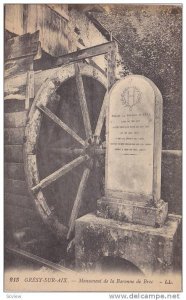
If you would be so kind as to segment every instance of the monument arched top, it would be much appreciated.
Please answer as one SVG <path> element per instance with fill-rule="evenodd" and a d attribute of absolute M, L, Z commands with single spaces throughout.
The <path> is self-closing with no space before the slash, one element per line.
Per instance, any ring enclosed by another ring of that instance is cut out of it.
<path fill-rule="evenodd" d="M 133 109 L 139 102 L 143 102 L 146 106 L 148 102 L 151 103 L 155 103 L 155 105 L 162 105 L 163 101 L 161 93 L 158 88 L 151 80 L 144 76 L 140 75 L 128 75 L 114 84 L 109 93 L 109 102 L 113 101 L 119 97 L 121 97 L 123 106 L 128 106 L 130 110 L 134 110 Z M 109 105 L 113 105 L 110 102 Z"/>

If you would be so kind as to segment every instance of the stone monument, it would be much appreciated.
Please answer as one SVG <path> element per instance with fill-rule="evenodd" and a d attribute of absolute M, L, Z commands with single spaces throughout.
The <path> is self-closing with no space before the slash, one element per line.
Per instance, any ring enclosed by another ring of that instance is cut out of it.
<path fill-rule="evenodd" d="M 122 221 L 159 227 L 163 224 L 167 216 L 168 210 L 168 205 L 161 198 L 161 163 L 162 129 L 162 98 L 161 94 L 153 82 L 144 77 L 136 75 L 131 75 L 117 82 L 110 91 L 108 109 L 107 113 L 106 160 L 105 197 L 98 201 L 98 216 L 107 218 L 111 218 Z"/>
<path fill-rule="evenodd" d="M 164 272 L 172 271 L 174 264 L 174 250 L 177 230 L 180 220 L 179 216 L 168 215 L 168 205 L 161 198 L 161 162 L 162 140 L 162 97 L 160 92 L 151 80 L 139 75 L 129 75 L 115 83 L 109 93 L 106 117 L 106 150 L 105 173 L 105 196 L 97 200 L 97 215 L 93 213 L 83 216 L 76 221 L 75 240 L 76 267 L 84 270 L 94 269 L 104 256 L 122 258 L 132 263 L 143 273 Z"/>

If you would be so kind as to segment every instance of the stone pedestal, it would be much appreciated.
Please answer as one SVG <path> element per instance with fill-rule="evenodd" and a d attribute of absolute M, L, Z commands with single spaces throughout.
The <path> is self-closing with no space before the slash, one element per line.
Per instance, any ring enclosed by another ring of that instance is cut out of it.
<path fill-rule="evenodd" d="M 108 219 L 112 219 L 120 221 L 151 226 L 156 227 L 161 227 L 164 223 L 167 217 L 168 211 L 168 204 L 161 200 L 158 203 L 157 207 L 156 207 L 150 203 L 145 202 L 141 201 L 126 201 L 123 199 L 111 198 L 103 197 L 97 201 L 97 216 Z"/>
<path fill-rule="evenodd" d="M 163 227 L 159 228 L 155 228 L 148 226 L 126 223 L 122 223 L 118 221 L 107 219 L 97 217 L 95 214 L 88 214 L 76 220 L 75 239 L 75 247 L 76 267 L 80 270 L 94 270 L 103 257 L 107 257 L 122 258 L 132 263 L 141 271 L 145 274 L 150 274 L 156 272 L 162 273 L 172 271 L 174 268 L 174 251 L 177 240 L 177 232 L 181 217 L 173 215 L 169 215 Z"/>

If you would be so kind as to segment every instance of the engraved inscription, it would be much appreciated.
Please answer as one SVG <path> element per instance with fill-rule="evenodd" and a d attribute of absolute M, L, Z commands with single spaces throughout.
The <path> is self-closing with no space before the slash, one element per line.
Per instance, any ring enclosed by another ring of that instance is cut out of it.
<path fill-rule="evenodd" d="M 133 106 L 134 106 L 138 103 L 140 102 L 141 98 L 141 94 L 140 90 L 135 87 L 129 87 L 125 88 L 121 95 L 121 100 L 124 106 L 129 108 L 130 111 L 132 111 Z"/>
<path fill-rule="evenodd" d="M 118 115 L 112 114 L 110 119 L 112 124 L 111 129 L 113 133 L 112 135 L 113 137 L 110 146 L 113 147 L 113 150 L 116 151 L 122 155 L 139 155 L 143 152 L 148 152 L 148 147 L 152 146 L 152 140 L 147 137 L 146 133 L 151 125 L 152 118 L 150 113 L 123 113 Z"/>
<path fill-rule="evenodd" d="M 154 130 L 155 112 L 154 114 L 155 101 L 154 92 L 150 84 L 142 78 L 136 77 L 131 75 L 128 79 L 126 78 L 117 83 L 113 89 L 110 98 L 108 113 L 107 134 L 106 189 L 114 191 L 118 191 L 127 193 L 152 195 L 153 182 L 154 144 Z"/>

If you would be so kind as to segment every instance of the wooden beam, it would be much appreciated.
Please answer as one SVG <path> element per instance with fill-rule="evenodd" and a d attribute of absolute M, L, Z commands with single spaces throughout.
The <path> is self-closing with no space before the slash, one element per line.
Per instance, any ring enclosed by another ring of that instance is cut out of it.
<path fill-rule="evenodd" d="M 32 55 L 33 56 L 35 56 L 40 49 L 39 48 L 39 31 L 36 31 L 36 32 L 32 34 L 28 33 L 24 34 L 25 35 L 18 36 L 8 40 L 7 41 L 5 44 L 5 61 L 13 59 L 21 58 Z"/>
<path fill-rule="evenodd" d="M 108 86 L 108 92 L 116 81 L 116 73 L 115 75 L 116 69 L 116 54 L 118 50 L 117 49 L 117 43 L 115 42 L 114 41 L 107 55 L 107 70 Z"/>
<path fill-rule="evenodd" d="M 54 153 L 58 155 L 58 154 L 72 156 L 78 155 L 82 155 L 85 154 L 85 153 L 84 149 L 78 148 L 63 148 L 51 147 L 50 150 L 50 152 Z"/>
<path fill-rule="evenodd" d="M 11 247 L 6 247 L 7 250 L 14 254 L 22 256 L 43 266 L 45 266 L 51 269 L 62 272 L 66 274 L 69 273 L 76 274 L 76 272 L 75 272 L 70 269 L 68 269 L 60 265 L 35 255 L 23 250 Z"/>
<path fill-rule="evenodd" d="M 60 119 L 50 110 L 46 107 L 42 105 L 37 105 L 38 109 L 39 109 L 43 112 L 52 120 L 60 127 L 64 130 L 69 134 L 76 140 L 81 144 L 84 146 L 85 146 L 85 141 L 84 141 L 70 128 Z"/>
<path fill-rule="evenodd" d="M 72 62 L 76 62 L 81 60 L 87 57 L 91 57 L 107 53 L 110 51 L 114 44 L 114 42 L 108 42 L 110 43 L 103 44 L 93 47 L 84 49 L 62 56 L 58 58 L 54 59 L 53 68 L 42 71 L 38 71 L 34 72 L 34 82 L 35 80 L 34 89 L 35 96 L 37 92 L 41 86 L 44 81 L 51 76 L 56 72 L 59 70 L 58 66 Z M 4 99 L 7 100 L 12 99 L 25 100 L 26 96 L 27 74 L 28 73 L 24 73 L 17 76 L 12 77 L 5 80 L 4 91 L 5 96 Z"/>
<path fill-rule="evenodd" d="M 108 53 L 112 48 L 114 43 L 115 42 L 109 42 L 107 43 L 106 43 L 98 45 L 88 48 L 76 51 L 69 54 L 64 55 L 60 57 L 56 58 L 56 61 L 54 61 L 54 66 L 61 66 L 61 65 L 69 63 L 74 62 L 81 60 Z"/>
<path fill-rule="evenodd" d="M 42 71 L 34 72 L 34 89 L 33 93 L 36 94 L 42 83 L 49 77 L 58 70 L 57 66 L 60 66 L 64 64 L 76 61 L 76 62 L 85 58 L 89 58 L 95 56 L 107 53 L 112 49 L 112 53 L 109 60 L 109 68 L 112 68 L 108 75 L 109 79 L 109 85 L 111 86 L 114 80 L 111 79 L 115 77 L 112 73 L 115 73 L 115 66 L 116 62 L 115 59 L 112 63 L 112 55 L 114 56 L 114 52 L 113 48 L 115 47 L 115 42 L 109 42 L 104 44 L 84 49 L 62 56 L 58 58 L 54 59 L 53 69 Z M 28 74 L 24 73 L 18 76 L 14 76 L 5 80 L 4 91 L 4 99 L 7 100 L 17 99 L 18 100 L 25 100 L 27 97 L 27 86 Z"/>
<path fill-rule="evenodd" d="M 28 71 L 27 74 L 27 80 L 26 93 L 25 106 L 25 110 L 29 110 L 30 106 L 30 99 L 33 99 L 34 97 L 34 71 Z"/>
<path fill-rule="evenodd" d="M 94 136 L 98 136 L 99 137 L 101 133 L 101 132 L 104 122 L 106 115 L 106 110 L 108 99 L 108 95 L 107 92 L 104 98 L 100 112 L 96 126 L 96 127 L 95 131 Z"/>
<path fill-rule="evenodd" d="M 85 129 L 86 137 L 87 139 L 91 137 L 92 136 L 92 132 L 89 115 L 88 108 L 86 100 L 85 93 L 82 76 L 81 75 L 79 66 L 76 62 L 75 65 L 75 71 L 76 83 L 78 95 L 79 100 L 82 113 L 83 120 Z"/>
<path fill-rule="evenodd" d="M 53 182 L 60 178 L 60 177 L 64 175 L 88 159 L 88 156 L 86 155 L 84 156 L 80 156 L 69 163 L 63 166 L 56 171 L 51 174 L 45 178 L 40 181 L 37 185 L 31 188 L 32 191 L 34 192 L 38 191 L 38 189 L 47 187 L 49 185 Z"/>
<path fill-rule="evenodd" d="M 28 4 L 23 4 L 23 33 L 26 34 L 27 32 L 28 17 Z"/>
<path fill-rule="evenodd" d="M 69 223 L 69 229 L 67 235 L 67 239 L 69 239 L 74 229 L 75 221 L 77 219 L 79 212 L 80 207 L 82 202 L 83 195 L 86 185 L 90 173 L 90 169 L 89 168 L 85 168 L 85 169 L 82 176 L 77 193 L 76 197 L 71 214 L 70 220 Z"/>

